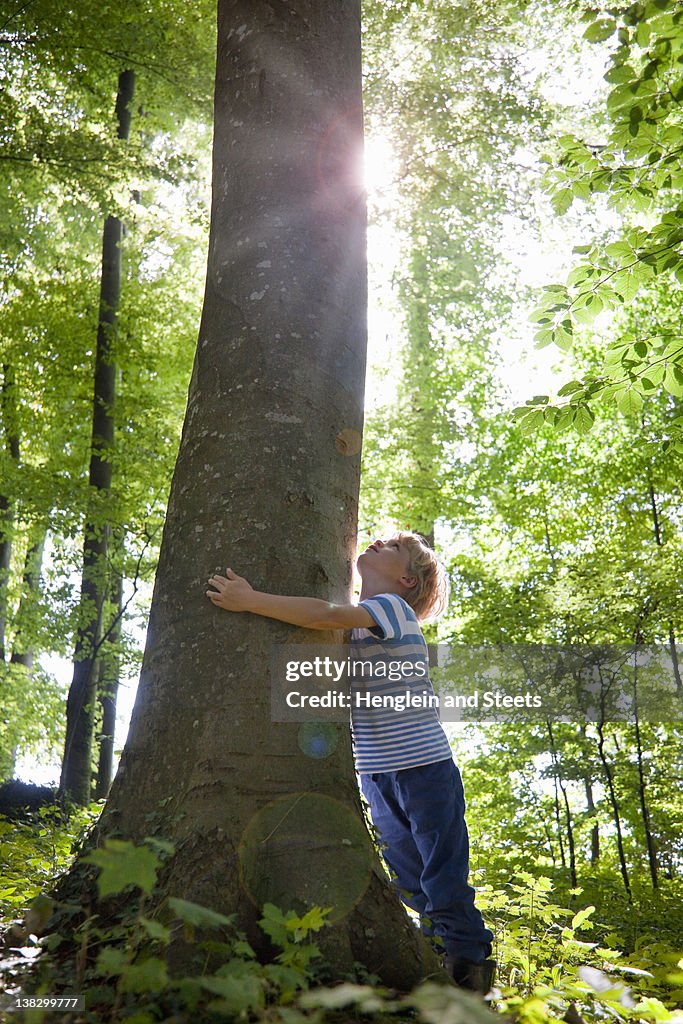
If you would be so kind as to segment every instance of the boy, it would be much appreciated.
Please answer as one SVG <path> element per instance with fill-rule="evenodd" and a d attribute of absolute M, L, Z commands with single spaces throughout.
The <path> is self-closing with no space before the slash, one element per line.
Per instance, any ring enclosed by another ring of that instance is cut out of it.
<path fill-rule="evenodd" d="M 398 713 L 384 709 L 353 708 L 352 715 L 354 754 L 362 788 L 382 844 L 382 853 L 404 902 L 420 916 L 423 930 L 443 955 L 445 965 L 459 986 L 486 994 L 492 986 L 496 961 L 490 960 L 492 937 L 474 903 L 474 891 L 467 883 L 469 850 L 462 782 L 435 708 L 417 707 Z M 399 533 L 386 540 L 375 540 L 356 560 L 362 584 L 359 604 L 334 605 L 315 598 L 280 596 L 253 591 L 247 581 L 227 568 L 225 577 L 211 576 L 207 593 L 214 605 L 232 611 L 247 611 L 310 629 L 352 629 L 352 641 L 365 657 L 419 658 L 426 664 L 427 652 L 418 621 L 441 614 L 446 604 L 446 576 L 433 551 L 414 533 Z M 400 680 L 395 692 L 413 688 L 431 693 L 431 683 L 424 677 Z M 391 690 L 368 682 L 366 690 L 387 693 Z"/>

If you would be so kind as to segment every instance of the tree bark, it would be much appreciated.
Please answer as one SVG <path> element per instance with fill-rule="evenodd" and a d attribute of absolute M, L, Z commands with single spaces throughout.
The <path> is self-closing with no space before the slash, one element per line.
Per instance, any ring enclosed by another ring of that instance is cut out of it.
<path fill-rule="evenodd" d="M 98 687 L 101 710 L 101 730 L 98 739 L 99 754 L 98 761 L 98 769 L 94 795 L 96 799 L 104 799 L 108 794 L 112 781 L 117 697 L 120 680 L 120 657 L 116 648 L 121 636 L 122 598 L 122 577 L 117 576 L 114 586 L 112 609 L 115 624 L 111 629 L 109 639 L 114 651 L 100 655 L 97 662 L 100 669 L 98 680 Z"/>
<path fill-rule="evenodd" d="M 121 244 L 124 223 L 119 218 L 109 215 L 103 227 L 102 270 L 94 386 L 92 440 L 89 480 L 91 491 L 91 503 L 84 530 L 83 562 L 79 622 L 75 648 L 73 677 L 67 701 L 66 735 L 59 794 L 83 806 L 90 801 L 92 752 L 96 688 L 94 662 L 96 641 L 101 625 L 102 608 L 106 591 L 106 558 L 108 547 L 109 525 L 107 518 L 106 499 L 111 490 L 112 470 L 110 453 L 114 437 L 114 407 L 116 384 L 116 369 L 114 348 L 121 288 Z M 116 104 L 117 130 L 118 138 L 125 140 L 129 137 L 135 73 L 128 70 L 120 73 Z"/>
<path fill-rule="evenodd" d="M 12 543 L 14 526 L 14 507 L 12 495 L 7 491 L 6 486 L 0 493 L 0 662 L 6 659 L 6 633 L 8 606 L 7 596 L 11 569 Z M 0 426 L 4 435 L 3 442 L 10 464 L 15 466 L 19 463 L 20 446 L 17 416 L 16 383 L 12 367 L 6 364 L 2 368 L 2 385 L 0 389 Z"/>
<path fill-rule="evenodd" d="M 619 805 L 614 784 L 613 774 L 606 755 L 605 748 L 604 722 L 600 720 L 597 724 L 598 734 L 598 751 L 601 763 L 605 774 L 616 831 L 618 859 L 623 882 L 629 901 L 632 897 L 630 882 L 623 841 L 623 833 Z"/>
<path fill-rule="evenodd" d="M 35 641 L 31 624 L 32 610 L 38 597 L 40 586 L 40 579 L 47 529 L 44 524 L 37 524 L 33 529 L 25 559 L 22 594 L 16 616 L 10 663 L 22 665 L 30 672 L 34 667 Z"/>
<path fill-rule="evenodd" d="M 559 797 L 558 777 L 554 760 L 553 761 L 554 800 L 554 807 L 555 821 L 557 829 L 557 836 L 560 854 L 562 868 L 566 870 L 566 859 L 564 847 L 563 833 L 561 821 L 561 817 Z"/>
<path fill-rule="evenodd" d="M 653 889 L 657 889 L 659 884 L 658 879 L 658 868 L 655 844 L 652 832 L 650 814 L 647 798 L 644 760 L 639 716 L 637 680 L 638 676 L 637 660 L 634 658 L 634 682 L 633 686 L 634 696 L 634 727 L 636 744 L 638 779 L 638 793 L 642 819 L 645 834 L 648 863 Z"/>
<path fill-rule="evenodd" d="M 331 924 L 315 940 L 340 973 L 361 961 L 387 983 L 404 989 L 437 964 L 390 888 L 363 822 L 346 725 L 337 728 L 322 757 L 307 744 L 308 729 L 270 721 L 270 663 L 273 644 L 334 638 L 247 614 L 230 614 L 212 606 L 205 596 L 209 574 L 230 565 L 259 589 L 348 601 L 356 525 L 366 343 L 365 202 L 355 170 L 362 143 L 360 0 L 294 0 L 276 5 L 265 0 L 221 0 L 219 19 L 211 236 L 205 300 L 183 434 L 172 486 L 152 604 L 144 663 L 128 739 L 99 830 L 100 839 L 113 829 L 137 841 L 154 830 L 174 841 L 176 850 L 162 883 L 163 891 L 233 914 L 262 956 L 269 950 L 256 926 L 265 900 L 285 908 L 332 907 Z M 179 946 L 170 962 L 185 967 L 188 951 Z"/>
<path fill-rule="evenodd" d="M 677 696 L 683 694 L 683 681 L 681 674 L 676 643 L 676 639 L 673 621 L 671 619 L 668 625 L 669 647 L 672 660 L 672 665 L 676 687 Z M 664 542 L 660 522 L 659 511 L 651 473 L 652 472 L 648 472 L 648 489 L 652 514 L 655 541 L 658 547 L 662 547 Z"/>
<path fill-rule="evenodd" d="M 558 835 L 560 826 L 559 817 L 559 803 L 557 795 L 557 787 L 559 787 L 563 797 L 565 823 L 569 856 L 570 875 L 573 887 L 577 887 L 577 876 L 574 834 L 567 792 L 561 774 L 560 764 L 558 756 L 551 721 L 547 720 L 546 725 L 550 742 L 550 749 L 556 786 L 556 814 L 558 818 Z M 562 857 L 564 865 L 564 853 Z"/>
<path fill-rule="evenodd" d="M 598 816 L 593 794 L 593 782 L 589 768 L 584 777 L 584 784 L 586 799 L 587 811 L 589 816 L 593 819 L 594 823 L 591 828 L 591 865 L 598 864 L 600 857 L 600 836 Z M 581 727 L 581 735 L 587 742 L 587 730 L 585 725 Z"/>
<path fill-rule="evenodd" d="M 406 322 L 407 342 L 398 404 L 405 410 L 406 425 L 410 428 L 405 439 L 408 446 L 406 480 L 408 502 L 403 513 L 408 527 L 424 536 L 430 546 L 434 548 L 433 496 L 438 494 L 439 482 L 438 446 L 434 440 L 435 431 L 434 384 L 438 376 L 435 364 L 437 356 L 430 327 L 431 315 L 429 296 L 429 280 L 428 261 L 424 238 L 413 237 L 408 281 L 403 283 L 402 292 L 407 310 Z M 425 500 L 425 491 L 432 496 L 432 501 Z"/>

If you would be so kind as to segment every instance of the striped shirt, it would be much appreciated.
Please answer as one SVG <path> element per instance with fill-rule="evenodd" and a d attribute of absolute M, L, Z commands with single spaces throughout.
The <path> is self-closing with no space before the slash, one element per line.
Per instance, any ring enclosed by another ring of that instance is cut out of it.
<path fill-rule="evenodd" d="M 358 603 L 375 619 L 376 627 L 352 629 L 351 639 L 353 658 L 363 664 L 351 674 L 351 723 L 356 770 L 362 774 L 400 770 L 438 762 L 453 757 L 449 743 L 439 719 L 438 707 L 428 672 L 428 651 L 414 611 L 398 594 L 388 593 L 371 597 Z"/>

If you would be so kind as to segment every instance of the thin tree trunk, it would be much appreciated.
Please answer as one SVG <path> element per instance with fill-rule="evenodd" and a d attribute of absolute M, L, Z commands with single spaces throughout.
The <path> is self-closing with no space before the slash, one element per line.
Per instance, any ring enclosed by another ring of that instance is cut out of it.
<path fill-rule="evenodd" d="M 598 751 L 605 775 L 616 829 L 618 854 L 621 874 L 628 898 L 632 899 L 630 883 L 623 842 L 623 837 L 619 806 L 614 785 L 613 776 L 605 751 L 604 722 L 600 720 L 597 724 L 598 732 Z"/>
<path fill-rule="evenodd" d="M 637 682 L 637 665 L 634 660 L 634 723 L 637 757 L 638 779 L 638 792 L 642 818 L 645 833 L 648 862 L 653 889 L 658 889 L 658 869 L 655 845 L 651 829 L 650 816 L 646 793 L 646 785 L 639 717 Z"/>
<path fill-rule="evenodd" d="M 8 605 L 7 597 L 11 570 L 12 542 L 14 526 L 13 498 L 6 486 L 0 493 L 0 661 L 6 660 L 6 636 Z M 0 426 L 4 435 L 4 445 L 8 459 L 16 466 L 20 456 L 20 446 L 17 414 L 16 385 L 11 365 L 4 364 L 2 368 L 2 386 L 0 392 Z"/>
<path fill-rule="evenodd" d="M 593 795 L 592 784 L 591 779 L 585 776 L 584 781 L 587 809 L 589 816 L 593 819 L 594 823 L 591 828 L 591 848 L 590 861 L 591 865 L 595 865 L 599 862 L 600 856 L 600 840 L 599 825 L 596 819 L 596 808 Z"/>
<path fill-rule="evenodd" d="M 555 819 L 557 830 L 557 837 L 559 846 L 562 868 L 566 870 L 566 861 L 564 845 L 563 832 L 561 821 L 558 780 L 554 760 L 553 763 L 554 799 L 554 805 Z"/>
<path fill-rule="evenodd" d="M 97 682 L 102 713 L 101 733 L 98 738 L 99 750 L 98 768 L 94 799 L 102 799 L 107 796 L 112 782 L 117 696 L 120 679 L 120 655 L 116 650 L 121 634 L 122 590 L 122 579 L 120 575 L 115 580 L 112 604 L 112 613 L 116 619 L 109 638 L 114 650 L 98 659 L 101 672 Z"/>
<path fill-rule="evenodd" d="M 40 576 L 47 530 L 46 525 L 40 524 L 34 529 L 25 560 L 22 593 L 15 621 L 14 637 L 12 646 L 11 663 L 22 665 L 30 672 L 34 665 L 35 642 L 30 622 L 33 608 L 38 598 L 40 587 Z"/>
<path fill-rule="evenodd" d="M 591 776 L 588 772 L 584 777 L 584 783 L 588 815 L 593 819 L 593 824 L 591 830 L 591 865 L 598 864 L 600 857 L 600 837 L 599 824 L 596 807 L 593 794 L 593 784 Z M 587 734 L 586 727 L 582 725 L 581 732 L 585 740 L 587 740 Z"/>
<path fill-rule="evenodd" d="M 360 0 L 291 0 L 286 5 L 254 0 L 221 0 L 219 14 L 212 220 L 206 293 L 186 417 L 160 553 L 141 679 L 128 739 L 99 829 L 100 840 L 112 830 L 138 841 L 154 830 L 176 844 L 158 893 L 183 897 L 232 914 L 262 957 L 270 948 L 256 926 L 265 900 L 285 908 L 334 907 L 330 924 L 315 940 L 340 975 L 361 961 L 386 983 L 407 988 L 437 963 L 391 891 L 363 822 L 346 723 L 335 729 L 324 758 L 311 754 L 305 729 L 271 720 L 270 661 L 274 643 L 324 641 L 326 636 L 247 614 L 231 614 L 213 607 L 205 595 L 208 575 L 229 565 L 261 589 L 348 601 L 357 512 L 366 342 L 365 202 L 355 169 L 362 141 Z M 195 955 L 178 933 L 169 950 L 171 970 L 186 973 Z"/>
<path fill-rule="evenodd" d="M 577 884 L 577 878 L 574 834 L 569 803 L 566 788 L 562 779 L 551 722 L 547 720 L 546 724 L 550 741 L 550 750 L 554 768 L 556 783 L 559 787 L 563 797 L 565 823 L 569 856 L 570 877 L 575 888 Z"/>
<path fill-rule="evenodd" d="M 681 676 L 677 650 L 675 633 L 673 621 L 670 620 L 668 629 L 669 645 L 676 687 L 676 691 L 679 696 L 683 693 L 683 680 Z M 663 540 L 655 491 L 651 473 L 648 471 L 648 488 L 652 513 L 655 541 L 658 547 L 663 547 Z"/>
<path fill-rule="evenodd" d="M 111 489 L 112 467 L 109 456 L 114 436 L 113 410 L 116 386 L 116 370 L 113 351 L 120 297 L 122 220 L 108 215 L 103 229 L 102 272 L 94 389 L 92 442 L 90 469 L 91 504 L 85 525 L 79 623 L 76 643 L 73 678 L 68 697 L 65 747 L 59 793 L 76 803 L 84 805 L 90 801 L 92 751 L 96 689 L 96 682 L 93 670 L 96 640 L 101 627 L 102 610 L 106 589 L 105 563 L 108 547 L 109 527 L 105 500 Z M 120 73 L 116 109 L 119 139 L 128 139 L 135 82 L 134 71 Z"/>
<path fill-rule="evenodd" d="M 406 324 L 407 342 L 399 399 L 400 406 L 405 409 L 408 427 L 406 441 L 409 448 L 405 473 L 405 501 L 401 513 L 407 526 L 424 536 L 430 546 L 434 547 L 434 521 L 432 513 L 435 501 L 425 501 L 424 494 L 425 489 L 433 496 L 438 492 L 439 481 L 438 448 L 434 441 L 435 425 L 434 391 L 435 377 L 435 348 L 431 330 L 430 286 L 425 238 L 419 237 L 419 229 L 415 227 L 408 276 L 402 288 L 407 310 Z"/>

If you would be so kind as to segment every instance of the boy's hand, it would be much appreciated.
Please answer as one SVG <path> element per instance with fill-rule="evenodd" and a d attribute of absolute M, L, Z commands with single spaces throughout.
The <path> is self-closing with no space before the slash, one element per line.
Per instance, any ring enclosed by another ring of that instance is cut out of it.
<path fill-rule="evenodd" d="M 215 575 L 209 578 L 209 584 L 217 589 L 207 591 L 206 594 L 211 600 L 214 605 L 230 611 L 244 611 L 248 609 L 253 592 L 253 588 L 244 578 L 239 576 L 227 567 L 225 576 Z"/>

